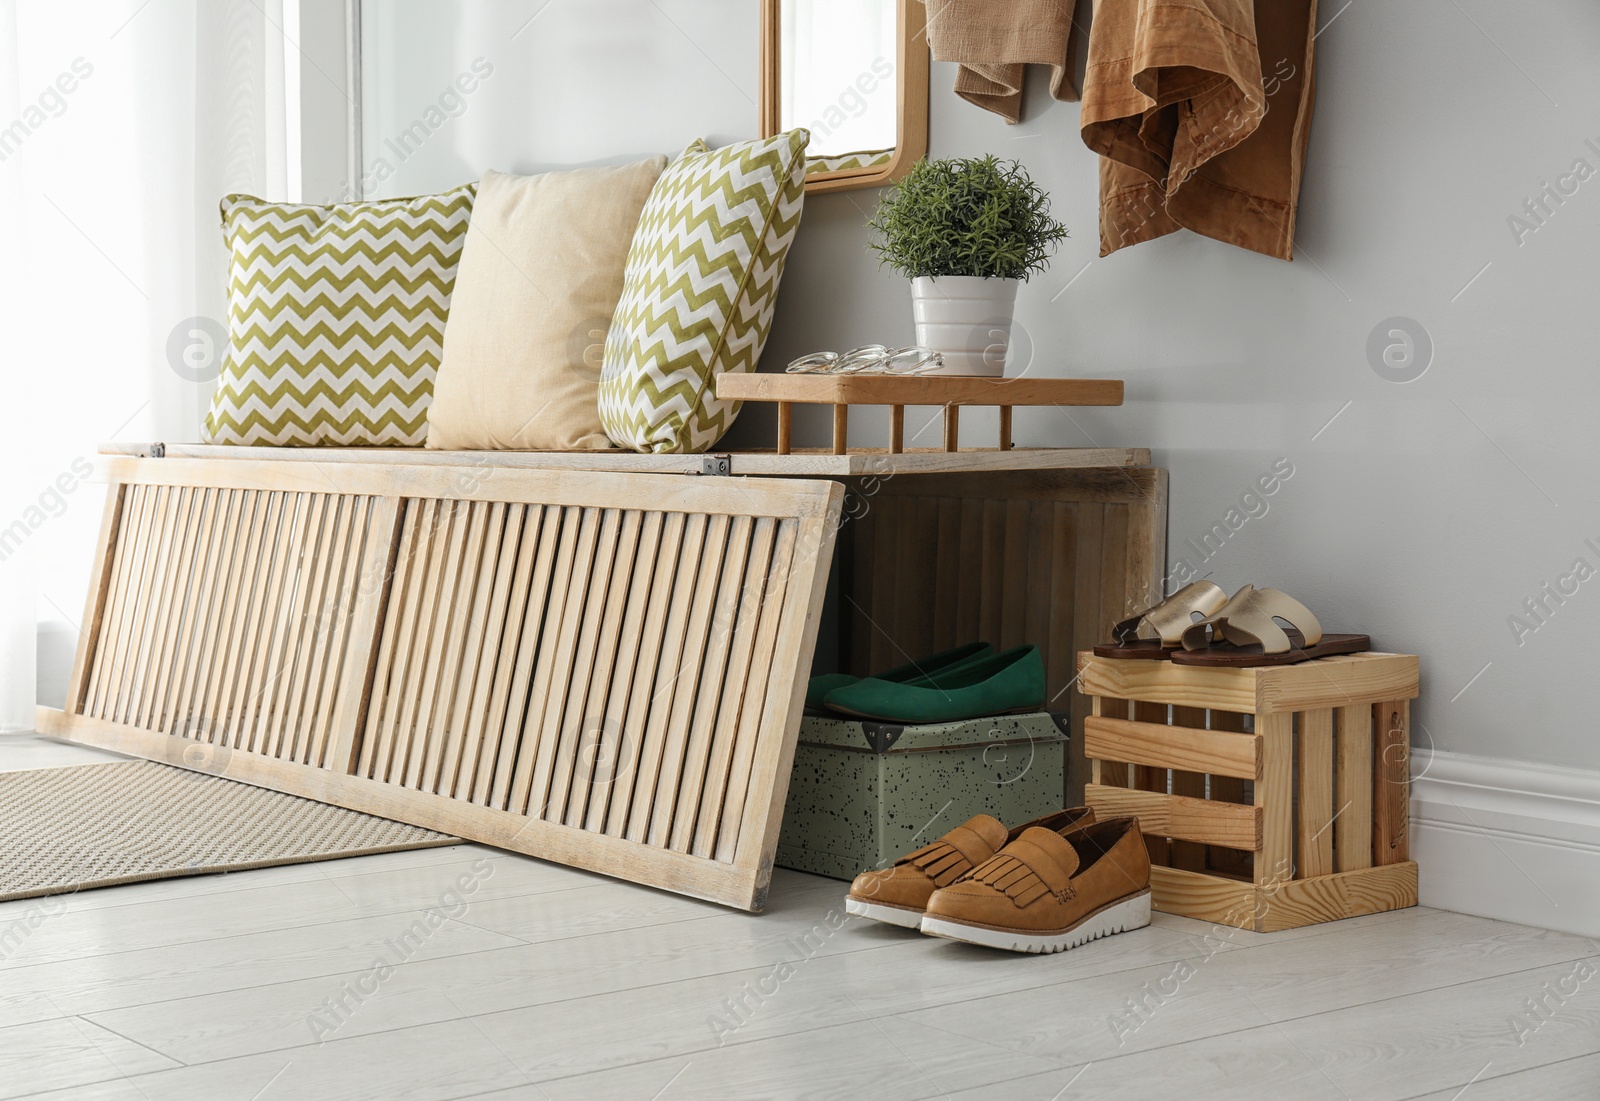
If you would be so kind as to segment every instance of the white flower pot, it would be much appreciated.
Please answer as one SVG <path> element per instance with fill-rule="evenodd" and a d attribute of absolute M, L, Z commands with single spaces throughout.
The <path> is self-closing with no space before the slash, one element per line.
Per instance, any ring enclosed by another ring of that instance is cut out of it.
<path fill-rule="evenodd" d="M 911 282 L 917 343 L 943 354 L 943 367 L 928 374 L 999 377 L 1004 374 L 1019 280 L 963 276 L 917 277 Z"/>

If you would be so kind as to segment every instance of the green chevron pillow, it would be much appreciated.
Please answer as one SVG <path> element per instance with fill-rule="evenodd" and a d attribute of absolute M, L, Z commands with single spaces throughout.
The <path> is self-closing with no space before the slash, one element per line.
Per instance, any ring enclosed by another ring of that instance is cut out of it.
<path fill-rule="evenodd" d="M 769 329 L 785 255 L 800 223 L 809 132 L 798 128 L 774 137 L 710 150 L 698 139 L 660 175 L 644 208 L 626 263 L 623 293 L 606 339 L 599 393 L 600 422 L 613 443 L 645 452 L 700 452 L 708 449 L 731 427 L 740 403 L 715 399 L 714 378 L 727 371 L 754 371 Z"/>
<path fill-rule="evenodd" d="M 205 424 L 206 442 L 252 445 L 423 446 L 449 303 L 476 189 L 469 184 L 439 195 L 322 206 L 273 203 L 246 195 L 230 195 L 221 202 L 224 234 L 232 255 L 230 270 L 229 348 Z"/>

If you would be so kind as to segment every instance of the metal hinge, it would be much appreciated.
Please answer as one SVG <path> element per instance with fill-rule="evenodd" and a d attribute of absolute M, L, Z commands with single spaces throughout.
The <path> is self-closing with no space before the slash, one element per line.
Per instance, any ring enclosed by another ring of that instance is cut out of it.
<path fill-rule="evenodd" d="M 154 458 L 165 458 L 165 443 L 152 443 L 149 447 L 149 457 Z"/>
<path fill-rule="evenodd" d="M 691 474 L 720 476 L 732 476 L 731 454 L 701 455 L 701 467 L 699 471 L 690 471 Z"/>

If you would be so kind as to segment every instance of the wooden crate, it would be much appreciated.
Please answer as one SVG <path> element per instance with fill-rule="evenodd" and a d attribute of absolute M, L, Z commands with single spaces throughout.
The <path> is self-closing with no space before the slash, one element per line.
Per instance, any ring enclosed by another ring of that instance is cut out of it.
<path fill-rule="evenodd" d="M 1408 854 L 1409 701 L 1418 695 L 1419 661 L 1415 655 L 1364 653 L 1261 669 L 1208 669 L 1157 661 L 1100 659 L 1085 651 L 1079 655 L 1079 690 L 1092 701 L 1082 740 L 1092 771 L 1085 798 L 1101 817 L 1137 814 L 1151 853 L 1153 900 L 1156 910 L 1264 932 L 1413 906 L 1417 904 L 1417 867 Z"/>

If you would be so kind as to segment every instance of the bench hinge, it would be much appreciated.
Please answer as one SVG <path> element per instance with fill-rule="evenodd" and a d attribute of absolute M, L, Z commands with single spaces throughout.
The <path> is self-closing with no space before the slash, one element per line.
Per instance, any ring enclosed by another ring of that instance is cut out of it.
<path fill-rule="evenodd" d="M 165 443 L 156 442 L 149 445 L 149 457 L 154 458 L 165 458 Z"/>
<path fill-rule="evenodd" d="M 699 471 L 690 471 L 691 474 L 719 476 L 731 476 L 732 470 L 731 455 L 727 454 L 701 455 L 701 466 Z"/>

